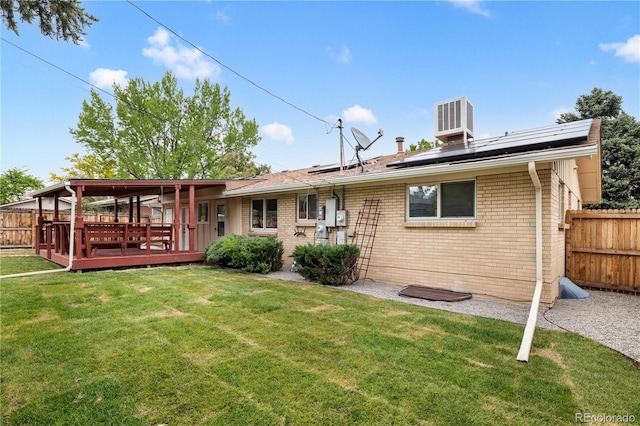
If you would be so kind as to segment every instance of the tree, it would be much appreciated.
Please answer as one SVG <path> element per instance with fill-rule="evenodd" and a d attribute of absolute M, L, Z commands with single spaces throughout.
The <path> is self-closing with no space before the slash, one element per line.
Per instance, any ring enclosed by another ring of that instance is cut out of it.
<path fill-rule="evenodd" d="M 266 166 L 258 166 L 252 161 L 255 157 L 249 150 L 259 142 L 258 126 L 255 120 L 248 120 L 240 108 L 232 109 L 230 102 L 230 91 L 206 80 L 196 80 L 192 96 L 186 96 L 171 72 L 167 72 L 160 81 L 152 84 L 140 78 L 131 79 L 125 89 L 114 85 L 115 107 L 101 99 L 97 92 L 92 91 L 90 102 L 84 101 L 77 128 L 69 130 L 76 141 L 82 145 L 92 157 L 112 166 L 116 177 L 139 179 L 207 179 L 230 178 L 253 175 L 270 169 Z"/>
<path fill-rule="evenodd" d="M 92 155 L 81 155 L 77 153 L 72 154 L 74 155 L 64 158 L 73 164 L 69 167 L 62 167 L 63 174 L 59 175 L 55 173 L 50 173 L 49 181 L 57 182 L 73 179 L 113 179 L 118 177 L 115 170 L 115 163 L 99 159 Z"/>
<path fill-rule="evenodd" d="M 408 150 L 407 148 L 406 152 L 411 152 L 421 150 L 426 150 L 441 146 L 443 145 L 441 141 L 437 140 L 431 142 L 423 138 L 416 144 L 410 144 Z"/>
<path fill-rule="evenodd" d="M 99 20 L 92 15 L 85 12 L 78 0 L 0 0 L 0 6 L 3 24 L 10 30 L 19 36 L 16 14 L 20 14 L 20 20 L 31 24 L 36 16 L 39 20 L 39 27 L 42 34 L 49 37 L 79 44 L 82 40 L 82 36 L 86 34 L 83 28 L 88 27 Z"/>
<path fill-rule="evenodd" d="M 22 199 L 26 191 L 30 191 L 42 188 L 44 187 L 43 182 L 39 179 L 18 168 L 12 168 L 0 174 L 0 204 L 4 204 L 18 201 Z"/>
<path fill-rule="evenodd" d="M 599 88 L 594 88 L 590 94 L 579 96 L 575 108 L 577 113 L 566 113 L 561 115 L 557 122 L 562 123 L 591 118 L 602 118 L 601 132 L 602 138 L 602 180 L 603 198 L 601 204 L 586 206 L 592 208 L 640 208 L 640 122 L 622 110 L 622 97 L 616 95 L 610 91 L 604 91 Z"/>

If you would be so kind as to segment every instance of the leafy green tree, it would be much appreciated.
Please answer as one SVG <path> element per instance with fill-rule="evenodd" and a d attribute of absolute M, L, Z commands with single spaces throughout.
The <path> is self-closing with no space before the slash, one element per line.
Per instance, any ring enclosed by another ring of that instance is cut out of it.
<path fill-rule="evenodd" d="M 171 72 L 167 72 L 158 83 L 149 83 L 140 78 L 132 79 L 124 89 L 114 85 L 115 109 L 92 90 L 90 102 L 84 101 L 77 128 L 69 130 L 76 141 L 82 145 L 91 156 L 113 166 L 116 177 L 139 179 L 207 179 L 230 178 L 253 175 L 270 170 L 267 166 L 258 166 L 252 161 L 255 157 L 249 150 L 260 141 L 256 120 L 247 119 L 241 109 L 231 107 L 229 90 L 207 81 L 196 80 L 192 96 L 186 96 Z"/>
<path fill-rule="evenodd" d="M 441 146 L 443 145 L 441 141 L 437 140 L 433 141 L 427 141 L 427 140 L 423 138 L 416 144 L 410 144 L 408 150 L 407 148 L 406 152 L 412 152 L 420 150 L 425 150 L 430 149 Z"/>
<path fill-rule="evenodd" d="M 92 15 L 85 12 L 78 0 L 0 0 L 0 7 L 3 25 L 8 29 L 19 35 L 16 14 L 20 15 L 20 20 L 31 24 L 36 16 L 39 20 L 39 27 L 42 34 L 49 37 L 79 44 L 82 40 L 82 36 L 86 34 L 83 28 L 88 27 L 99 20 Z"/>
<path fill-rule="evenodd" d="M 25 192 L 43 188 L 44 186 L 43 182 L 39 179 L 18 168 L 12 168 L 0 174 L 0 204 L 4 204 L 18 201 L 22 199 Z"/>
<path fill-rule="evenodd" d="M 92 155 L 81 155 L 75 152 L 72 156 L 64 158 L 72 164 L 70 167 L 62 167 L 63 174 L 50 173 L 49 180 L 53 182 L 59 182 L 71 179 L 111 179 L 118 178 L 115 169 L 115 163 L 101 160 Z"/>
<path fill-rule="evenodd" d="M 580 96 L 576 103 L 575 109 L 577 113 L 566 113 L 561 115 L 556 123 L 562 123 L 592 118 L 602 118 L 601 132 L 602 138 L 602 182 L 603 198 L 600 204 L 584 206 L 590 208 L 640 208 L 640 122 L 622 110 L 622 97 L 616 95 L 610 91 L 604 91 L 599 88 L 594 88 L 590 94 Z"/>

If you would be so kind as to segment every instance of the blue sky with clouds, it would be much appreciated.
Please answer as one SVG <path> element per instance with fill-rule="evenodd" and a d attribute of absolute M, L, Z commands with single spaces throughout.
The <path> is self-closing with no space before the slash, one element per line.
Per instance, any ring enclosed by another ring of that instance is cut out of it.
<path fill-rule="evenodd" d="M 293 2 L 133 1 L 154 20 L 126 1 L 82 1 L 84 8 L 101 20 L 89 28 L 81 46 L 43 37 L 35 25 L 19 24 L 19 37 L 2 27 L 1 62 L 1 170 L 18 167 L 42 179 L 70 164 L 64 158 L 82 150 L 68 132 L 76 126 L 83 99 L 88 101 L 91 87 L 82 79 L 109 92 L 113 83 L 124 85 L 133 77 L 155 82 L 170 69 L 188 94 L 199 77 L 229 87 L 232 103 L 260 124 L 261 143 L 254 149 L 258 162 L 270 164 L 277 171 L 339 162 L 339 132 L 330 126 L 340 117 L 344 120 L 347 161 L 353 157 L 351 126 L 374 138 L 380 127 L 386 134 L 366 152 L 366 158 L 396 152 L 395 137 L 405 136 L 405 145 L 434 137 L 434 102 L 465 96 L 474 104 L 475 138 L 552 124 L 559 113 L 573 110 L 577 98 L 597 87 L 622 95 L 624 111 L 640 119 L 640 3 L 635 1 L 419 1 Z M 255 86 L 259 85 L 289 104 Z M 180 39 L 156 21 L 180 35 Z"/>

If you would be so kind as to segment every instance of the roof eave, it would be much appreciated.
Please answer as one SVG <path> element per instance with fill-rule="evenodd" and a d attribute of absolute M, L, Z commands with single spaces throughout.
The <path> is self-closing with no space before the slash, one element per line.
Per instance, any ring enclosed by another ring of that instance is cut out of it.
<path fill-rule="evenodd" d="M 69 181 L 65 181 L 34 191 L 30 194 L 33 198 L 37 198 L 46 195 L 52 195 L 66 188 L 70 183 Z"/>

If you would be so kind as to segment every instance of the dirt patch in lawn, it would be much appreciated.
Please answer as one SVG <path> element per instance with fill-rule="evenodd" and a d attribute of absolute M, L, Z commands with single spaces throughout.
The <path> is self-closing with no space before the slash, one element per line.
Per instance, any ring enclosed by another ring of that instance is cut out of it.
<path fill-rule="evenodd" d="M 549 348 L 537 349 L 533 354 L 549 359 L 558 365 L 558 367 L 562 369 L 564 382 L 571 390 L 573 397 L 580 402 L 581 398 L 577 392 L 576 387 L 568 373 L 567 368 L 560 353 L 557 352 L 554 347 L 554 344 L 552 343 Z"/>
<path fill-rule="evenodd" d="M 132 318 L 131 321 L 136 322 L 145 321 L 143 320 L 152 319 L 186 316 L 188 314 L 182 311 L 175 309 L 168 310 L 157 312 L 137 317 Z"/>
<path fill-rule="evenodd" d="M 323 304 L 307 309 L 305 309 L 304 312 L 314 313 L 337 309 L 338 310 L 344 310 L 344 308 L 335 305 L 327 304 Z"/>

